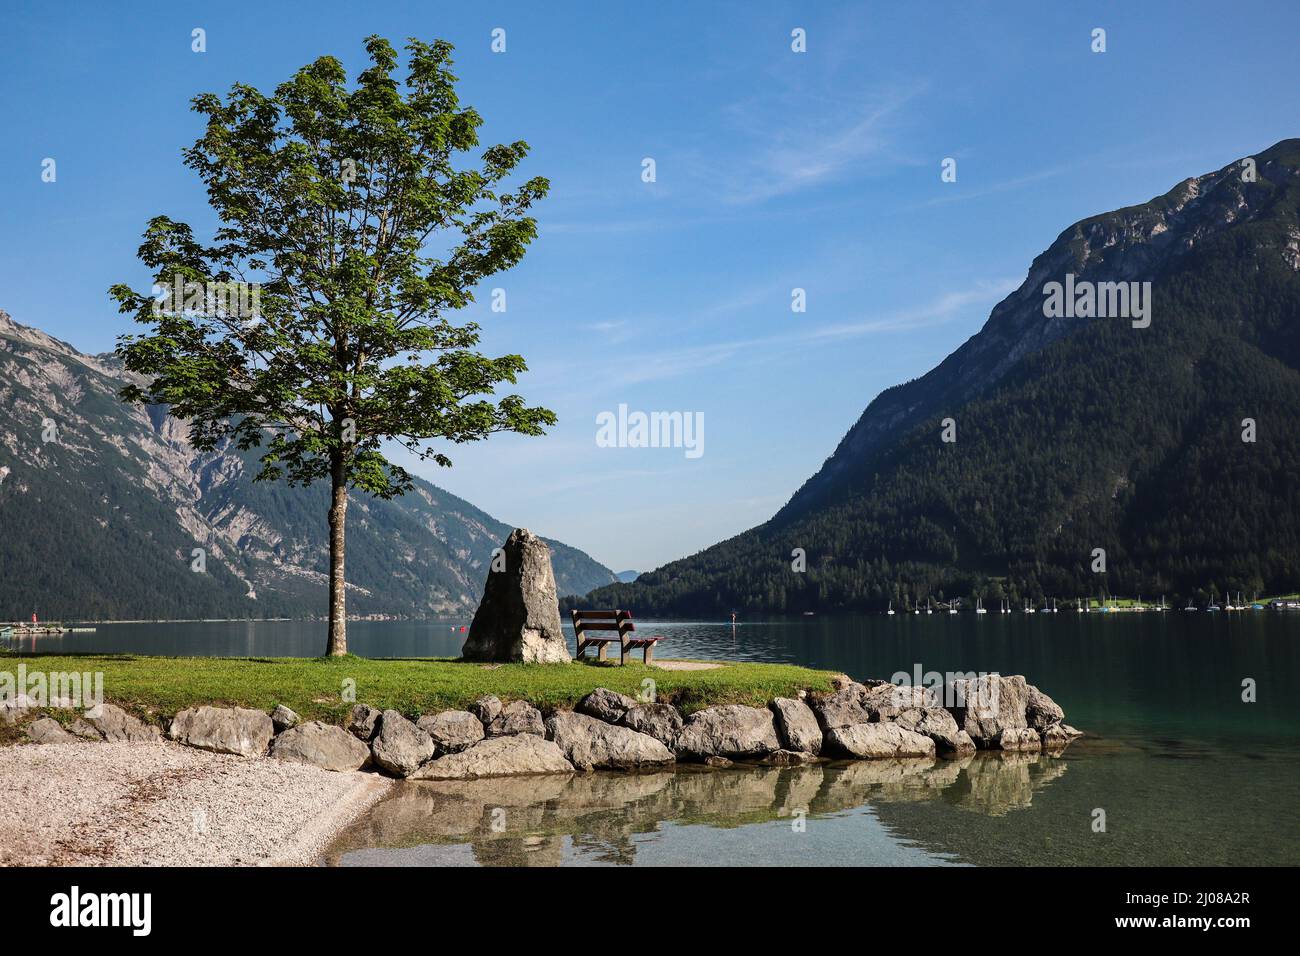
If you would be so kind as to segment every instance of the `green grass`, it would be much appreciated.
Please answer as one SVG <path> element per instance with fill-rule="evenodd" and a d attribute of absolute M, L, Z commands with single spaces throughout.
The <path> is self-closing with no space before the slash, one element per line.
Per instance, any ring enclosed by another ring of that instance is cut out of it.
<path fill-rule="evenodd" d="M 569 708 L 591 690 L 603 686 L 636 697 L 646 679 L 655 681 L 657 700 L 676 704 L 686 713 L 712 704 L 739 703 L 761 706 L 776 696 L 793 696 L 799 689 L 828 690 L 832 673 L 781 664 L 735 663 L 707 671 L 670 671 L 635 663 L 622 666 L 598 663 L 485 665 L 448 659 L 374 660 L 349 656 L 340 659 L 160 657 L 125 655 L 5 655 L 0 669 L 15 673 L 20 660 L 30 672 L 103 672 L 105 699 L 146 717 L 165 718 L 182 709 L 200 704 L 236 705 L 269 711 L 282 702 L 305 718 L 340 722 L 354 702 L 343 695 L 350 686 L 355 688 L 355 702 L 395 709 L 410 717 L 469 704 L 478 697 L 491 693 L 505 701 L 524 699 L 546 711 Z"/>

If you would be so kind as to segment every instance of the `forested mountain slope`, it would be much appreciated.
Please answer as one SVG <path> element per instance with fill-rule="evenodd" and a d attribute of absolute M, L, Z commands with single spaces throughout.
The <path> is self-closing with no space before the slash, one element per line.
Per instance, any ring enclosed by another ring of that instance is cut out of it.
<path fill-rule="evenodd" d="M 1034 261 L 1024 284 L 995 307 L 984 327 L 927 375 L 879 394 L 821 468 L 770 522 L 690 557 L 596 592 L 589 603 L 663 614 L 872 609 L 929 597 L 1074 597 L 1107 594 L 1189 596 L 1205 592 L 1295 590 L 1300 580 L 1300 141 L 1291 138 L 1254 157 L 1255 181 L 1240 162 L 1181 183 L 1156 200 L 1076 222 Z M 1136 329 L 1128 318 L 1046 317 L 1044 287 L 1069 275 L 1078 283 L 1151 282 L 1150 326 Z M 1092 553 L 1106 550 L 1106 573 L 1094 573 Z M 806 572 L 791 569 L 795 548 L 806 551 Z M 956 442 L 941 441 L 946 418 L 955 422 Z M 1255 442 L 1243 442 L 1244 418 L 1255 422 Z"/>
<path fill-rule="evenodd" d="M 188 444 L 186 427 L 160 409 L 124 405 L 116 396 L 126 377 L 114 355 L 89 356 L 0 312 L 0 620 L 26 618 L 35 610 L 44 618 L 160 618 L 305 616 L 324 615 L 328 564 L 327 487 L 291 488 L 284 484 L 251 480 L 257 469 L 252 452 L 199 453 Z M 390 502 L 354 494 L 348 529 L 349 613 L 417 617 L 464 614 L 476 607 L 493 549 L 503 543 L 511 528 L 455 496 L 417 478 L 415 490 Z M 614 574 L 577 549 L 550 541 L 560 593 L 582 593 L 614 580 Z M 194 548 L 204 548 L 206 569 L 200 574 L 192 570 Z"/>

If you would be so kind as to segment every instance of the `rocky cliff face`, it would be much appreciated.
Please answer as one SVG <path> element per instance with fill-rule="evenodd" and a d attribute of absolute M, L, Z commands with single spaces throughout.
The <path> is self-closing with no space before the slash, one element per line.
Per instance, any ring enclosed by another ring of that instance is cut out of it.
<path fill-rule="evenodd" d="M 1148 202 L 1083 220 L 1066 229 L 1031 265 L 1026 280 L 993 309 L 984 327 L 940 364 L 920 378 L 884 391 L 871 403 L 819 471 L 811 477 L 777 516 L 777 520 L 795 517 L 839 497 L 861 461 L 911 427 L 944 409 L 953 409 L 990 389 L 1021 361 L 1063 339 L 1091 320 L 1086 318 L 1045 318 L 1043 286 L 1072 272 L 1080 281 L 1148 281 L 1176 272 L 1201 244 L 1231 227 L 1255 221 L 1278 221 L 1273 254 L 1292 271 L 1300 270 L 1300 227 L 1294 219 L 1294 192 L 1300 180 L 1296 159 L 1300 140 L 1286 140 L 1254 158 L 1254 182 L 1244 182 L 1241 159 L 1206 175 L 1184 180 L 1167 193 Z"/>
<path fill-rule="evenodd" d="M 0 619 L 24 618 L 35 608 L 44 617 L 150 617 L 303 616 L 323 613 L 327 567 L 326 490 L 254 482 L 255 456 L 233 449 L 201 454 L 188 443 L 186 426 L 162 409 L 123 405 L 116 396 L 128 377 L 113 355 L 89 356 L 0 312 Z M 504 541 L 510 527 L 427 482 L 418 481 L 412 493 L 388 503 L 357 495 L 349 519 L 350 613 L 421 616 L 465 613 L 476 605 L 493 549 Z M 614 579 L 612 573 L 575 548 L 549 541 L 561 593 L 582 593 Z"/>

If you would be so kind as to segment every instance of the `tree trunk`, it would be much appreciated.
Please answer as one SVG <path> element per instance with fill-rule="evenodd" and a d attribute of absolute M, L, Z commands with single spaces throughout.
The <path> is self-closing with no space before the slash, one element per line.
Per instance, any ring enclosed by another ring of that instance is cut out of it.
<path fill-rule="evenodd" d="M 347 654 L 345 572 L 345 529 L 348 498 L 343 458 L 339 455 L 333 463 L 331 473 L 332 497 L 329 515 L 330 545 L 330 570 L 328 656 L 339 656 Z"/>

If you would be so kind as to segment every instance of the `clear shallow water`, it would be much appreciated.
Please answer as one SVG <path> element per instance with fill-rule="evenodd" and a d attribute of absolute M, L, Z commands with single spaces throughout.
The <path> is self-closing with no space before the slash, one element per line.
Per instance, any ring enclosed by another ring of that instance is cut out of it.
<path fill-rule="evenodd" d="M 1296 818 L 1294 772 L 1289 784 L 1254 760 L 1226 754 L 1171 754 L 1089 742 L 1074 745 L 1062 756 L 981 754 L 956 760 L 866 761 L 784 769 L 753 768 L 632 775 L 601 773 L 574 776 L 399 784 L 395 793 L 342 834 L 322 859 L 327 865 L 871 865 L 1163 865 L 1296 864 L 1300 825 Z M 1106 833 L 1092 831 L 1093 810 L 1106 810 Z"/>
<path fill-rule="evenodd" d="M 1090 734 L 1058 757 L 988 756 L 894 766 L 875 763 L 629 776 L 602 773 L 574 779 L 406 784 L 339 839 L 326 861 L 339 864 L 817 864 L 1298 864 L 1300 856 L 1300 615 L 1269 612 L 1173 613 L 1162 614 L 885 616 L 730 624 L 675 622 L 640 626 L 666 636 L 660 656 L 782 661 L 886 679 L 898 671 L 994 671 L 1024 674 L 1063 705 L 1068 721 Z M 324 645 L 323 623 L 100 625 L 96 633 L 37 638 L 38 650 L 270 656 L 316 655 Z M 352 623 L 349 636 L 354 652 L 373 657 L 454 656 L 460 650 L 462 623 Z M 1256 681 L 1257 703 L 1242 703 L 1242 680 Z M 1092 832 L 1093 810 L 1106 811 L 1106 833 Z M 791 827 L 798 809 L 808 811 L 802 832 Z"/>

